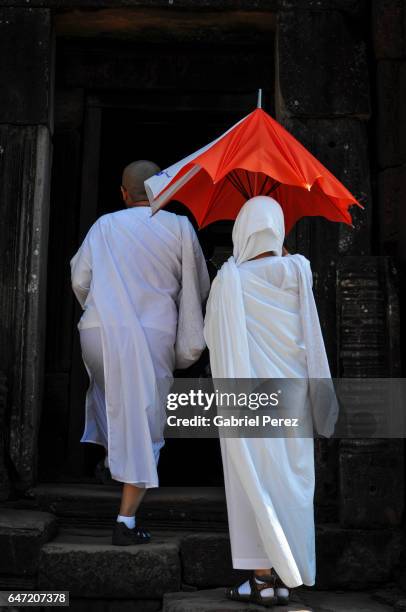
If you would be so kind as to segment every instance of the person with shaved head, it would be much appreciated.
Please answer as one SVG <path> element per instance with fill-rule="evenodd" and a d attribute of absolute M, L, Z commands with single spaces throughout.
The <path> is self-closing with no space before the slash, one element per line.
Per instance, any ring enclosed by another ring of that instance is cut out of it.
<path fill-rule="evenodd" d="M 187 217 L 161 210 L 152 216 L 143 182 L 161 170 L 151 161 L 140 160 L 129 164 L 123 171 L 121 190 L 126 209 L 101 216 L 90 229 L 83 243 L 71 261 L 72 288 L 84 312 L 78 324 L 83 358 L 90 380 L 86 401 L 86 423 L 81 441 L 101 444 L 106 450 L 106 457 L 112 478 L 123 483 L 121 506 L 113 531 L 113 545 L 148 543 L 151 534 L 137 524 L 135 515 L 147 488 L 158 487 L 157 463 L 164 440 L 165 408 L 164 399 L 171 383 L 174 369 L 189 367 L 199 358 L 204 348 L 202 304 L 209 292 L 209 279 L 205 261 L 195 232 Z"/>

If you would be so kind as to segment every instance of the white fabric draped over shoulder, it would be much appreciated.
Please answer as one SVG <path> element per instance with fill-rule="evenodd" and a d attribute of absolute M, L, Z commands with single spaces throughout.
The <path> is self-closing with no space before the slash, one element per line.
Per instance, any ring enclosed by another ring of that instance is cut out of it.
<path fill-rule="evenodd" d="M 284 222 L 282 208 L 270 197 L 258 196 L 248 201 L 240 211 L 233 229 L 233 256 L 222 267 L 213 283 L 206 310 L 204 335 L 209 349 L 213 379 L 240 378 L 250 379 L 293 378 L 325 378 L 330 390 L 331 377 L 312 289 L 312 276 L 309 261 L 301 255 L 281 256 L 284 237 Z M 314 476 L 313 438 L 221 438 L 233 563 L 235 569 L 267 569 L 273 566 L 287 586 L 313 585 L 315 578 L 314 525 L 313 510 Z M 317 403 L 312 423 L 319 433 L 328 436 L 332 434 L 337 416 L 337 404 L 329 395 L 329 405 Z M 319 394 L 319 385 L 309 382 L 295 408 L 306 423 L 313 409 L 312 397 Z M 270 252 L 274 255 L 253 260 L 258 254 Z"/>
<path fill-rule="evenodd" d="M 73 289 L 84 311 L 78 328 L 100 327 L 102 344 L 108 441 L 108 460 L 112 477 L 119 481 L 147 487 L 158 487 L 156 464 L 157 451 L 163 444 L 163 431 L 165 415 L 160 377 L 170 381 L 174 367 L 186 367 L 198 359 L 204 348 L 202 304 L 209 291 L 209 279 L 205 262 L 196 234 L 187 218 L 163 211 L 152 217 L 149 207 L 137 207 L 102 216 L 92 227 L 71 263 Z M 82 441 L 103 443 L 98 437 L 94 419 L 95 401 L 91 379 L 86 405 L 86 425 Z"/>
<path fill-rule="evenodd" d="M 257 196 L 248 201 L 241 210 L 236 220 L 233 230 L 233 255 L 223 265 L 213 282 L 207 304 L 204 334 L 209 349 L 212 374 L 214 378 L 253 378 L 252 362 L 248 347 L 248 337 L 243 292 L 240 273 L 242 264 L 265 252 L 272 252 L 277 256 L 272 259 L 266 258 L 266 265 L 283 267 L 285 271 L 296 276 L 299 299 L 299 312 L 306 351 L 307 375 L 308 379 L 326 379 L 331 382 L 331 375 L 316 306 L 312 289 L 313 279 L 309 260 L 301 255 L 291 255 L 281 258 L 284 235 L 284 225 L 282 209 L 276 201 L 266 196 Z M 332 435 L 338 414 L 338 405 L 333 394 L 325 394 L 334 400 L 322 406 L 315 400 L 313 418 L 316 431 L 321 435 L 328 437 Z M 267 289 L 272 291 L 272 286 L 268 283 Z"/>

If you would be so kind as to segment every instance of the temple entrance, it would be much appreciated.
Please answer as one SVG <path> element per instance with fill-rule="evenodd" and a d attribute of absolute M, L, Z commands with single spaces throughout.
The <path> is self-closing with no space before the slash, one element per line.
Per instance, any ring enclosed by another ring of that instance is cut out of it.
<path fill-rule="evenodd" d="M 103 42 L 85 37 L 74 38 L 61 36 L 57 43 L 54 153 L 52 186 L 48 278 L 47 344 L 44 403 L 41 423 L 39 481 L 95 482 L 95 466 L 104 456 L 103 449 L 94 445 L 80 443 L 84 422 L 84 405 L 87 377 L 80 355 L 79 337 L 76 327 L 80 312 L 71 292 L 69 262 L 92 223 L 101 215 L 123 208 L 120 196 L 121 173 L 124 166 L 135 159 L 151 159 L 164 168 L 212 140 L 253 109 L 256 103 L 256 88 L 263 87 L 267 110 L 273 112 L 273 46 L 268 37 L 266 43 L 254 39 L 245 46 L 234 47 L 230 39 L 217 46 L 204 44 L 197 49 L 182 43 L 165 51 L 153 45 L 147 46 L 117 39 Z M 161 456 L 160 469 L 161 484 L 175 486 L 210 486 L 223 484 L 219 443 L 215 440 L 168 440 Z M 227 256 L 230 248 L 230 227 L 219 224 L 199 236 L 207 257 L 213 257 L 219 262 Z M 175 73 L 168 76 L 168 59 L 170 55 L 176 67 Z M 206 67 L 199 81 L 194 74 L 197 64 L 202 74 L 202 60 Z M 253 82 L 254 64 L 266 66 L 267 70 L 257 71 Z M 188 213 L 179 205 L 172 203 L 172 210 Z"/>

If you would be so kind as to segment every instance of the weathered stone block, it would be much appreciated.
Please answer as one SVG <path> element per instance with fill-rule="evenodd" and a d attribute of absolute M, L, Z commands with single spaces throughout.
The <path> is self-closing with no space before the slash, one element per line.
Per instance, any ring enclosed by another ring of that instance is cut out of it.
<path fill-rule="evenodd" d="M 183 581 L 187 584 L 202 588 L 232 585 L 247 578 L 247 572 L 236 570 L 233 571 L 229 537 L 228 533 L 200 533 L 187 536 L 181 539 L 180 547 L 183 570 Z"/>
<path fill-rule="evenodd" d="M 52 514 L 44 512 L 24 510 L 2 509 L 0 513 L 0 573 L 9 575 L 33 575 L 37 572 L 41 547 L 57 533 L 57 524 L 56 519 Z"/>
<path fill-rule="evenodd" d="M 336 522 L 338 518 L 337 499 L 338 501 L 338 472 L 337 468 L 338 456 L 338 446 L 339 442 L 337 440 L 315 439 L 315 466 L 316 472 L 315 495 L 315 513 L 316 523 L 327 523 Z"/>
<path fill-rule="evenodd" d="M 311 606 L 314 612 L 347 612 L 388 612 L 389 609 L 387 605 L 375 600 L 374 594 L 366 592 L 342 591 L 320 591 L 312 589 L 301 589 L 300 597 L 306 604 Z"/>
<path fill-rule="evenodd" d="M 266 609 L 262 606 L 231 601 L 225 597 L 225 588 L 200 591 L 193 593 L 174 593 L 165 595 L 164 599 L 162 612 L 260 612 Z M 290 606 L 281 608 L 281 610 L 285 610 L 301 612 L 312 611 L 313 608 L 302 603 L 300 596 L 296 592 L 292 592 Z"/>
<path fill-rule="evenodd" d="M 375 54 L 378 59 L 389 58 L 398 58 L 406 56 L 406 8 L 403 0 L 372 0 L 372 31 L 374 44 Z"/>
<path fill-rule="evenodd" d="M 367 530 L 355 529 L 343 529 L 336 525 L 324 525 L 317 528 L 316 547 L 317 568 L 316 587 L 320 589 L 343 588 L 362 589 L 381 584 L 393 579 L 393 573 L 399 561 L 401 546 L 401 531 L 394 529 Z"/>
<path fill-rule="evenodd" d="M 13 590 L 17 591 L 28 590 L 35 590 L 37 587 L 37 575 L 18 576 L 14 575 L 0 574 L 0 589 L 5 590 Z"/>
<path fill-rule="evenodd" d="M 391 583 L 381 587 L 373 592 L 373 599 L 388 606 L 393 607 L 399 600 L 404 598 L 404 592 L 395 583 Z"/>
<path fill-rule="evenodd" d="M 8 498 L 10 490 L 9 476 L 6 463 L 6 433 L 7 429 L 6 425 L 7 421 L 7 398 L 8 392 L 7 381 L 7 377 L 4 372 L 0 371 L 0 501 L 4 501 Z"/>
<path fill-rule="evenodd" d="M 92 543 L 88 540 L 83 542 L 55 542 L 45 545 L 42 549 L 39 570 L 39 588 L 53 590 L 69 590 L 71 597 L 81 598 L 142 599 L 160 599 L 164 593 L 179 590 L 181 581 L 181 571 L 178 544 L 156 540 L 150 544 L 118 548 L 107 543 Z"/>
<path fill-rule="evenodd" d="M 366 0 L 280 0 L 279 9 L 290 10 L 296 9 L 303 10 L 312 10 L 316 11 L 325 10 L 336 10 L 356 16 L 360 15 L 365 11 L 366 5 Z"/>
<path fill-rule="evenodd" d="M 406 162 L 406 62 L 388 61 L 379 61 L 377 68 L 377 156 L 379 165 L 383 168 L 402 164 Z"/>
<path fill-rule="evenodd" d="M 161 600 L 137 600 L 98 599 L 91 600 L 87 599 L 74 599 L 70 598 L 69 609 L 72 612 L 161 612 Z"/>
<path fill-rule="evenodd" d="M 350 378 L 380 378 L 400 376 L 399 315 L 399 304 L 397 292 L 397 271 L 390 257 L 354 257 L 341 257 L 337 271 L 337 316 L 339 329 L 338 340 L 338 376 Z"/>
<path fill-rule="evenodd" d="M 355 115 L 359 117 L 369 117 L 370 111 L 368 70 L 365 44 L 361 37 L 359 28 L 349 28 L 344 16 L 336 11 L 313 12 L 296 10 L 280 12 L 278 16 L 277 43 L 277 100 L 279 116 L 292 116 Z"/>
<path fill-rule="evenodd" d="M 370 249 L 371 197 L 367 135 L 364 123 L 355 119 L 310 119 L 284 118 L 282 124 L 332 172 L 336 175 L 365 207 L 365 211 L 355 206 L 350 209 L 355 228 L 339 223 L 330 222 L 320 217 L 304 218 L 295 226 L 289 237 L 293 244 L 293 248 L 308 257 L 312 264 L 314 280 L 314 289 L 331 369 L 334 375 L 336 370 L 337 342 L 336 325 L 336 265 L 338 256 L 351 253 L 359 255 L 368 253 Z"/>
<path fill-rule="evenodd" d="M 18 474 L 18 487 L 30 486 L 35 478 L 38 428 L 42 389 L 42 366 L 44 350 L 47 257 L 48 253 L 48 222 L 51 155 L 51 138 L 47 126 L 28 126 L 0 125 L 0 200 L 2 204 L 2 222 L 0 226 L 0 309 L 2 332 L 2 342 L 0 346 L 0 369 L 6 373 L 9 390 L 9 455 Z"/>
<path fill-rule="evenodd" d="M 384 526 L 388 527 L 400 525 L 403 514 L 404 499 L 403 440 L 343 440 L 341 443 L 339 459 L 340 483 L 340 523 L 346 527 L 360 527 L 368 529 Z"/>
<path fill-rule="evenodd" d="M 50 94 L 52 77 L 51 72 L 52 42 L 51 13 L 47 9 L 15 8 L 0 9 L 0 75 L 3 86 L 0 101 L 0 112 L 3 123 L 16 123 L 29 124 L 48 123 L 50 119 L 51 98 Z"/>
<path fill-rule="evenodd" d="M 354 228 L 341 223 L 322 222 L 317 225 L 312 221 L 312 233 L 311 240 L 313 249 L 318 249 L 320 255 L 335 254 L 346 255 L 354 254 L 361 255 L 369 253 L 370 247 L 370 229 L 372 213 L 372 202 L 370 180 L 368 145 L 368 138 L 365 123 L 355 119 L 305 119 L 290 118 L 283 120 L 283 125 L 348 188 L 355 197 L 366 209 L 362 210 L 355 206 L 350 209 L 353 220 Z"/>
<path fill-rule="evenodd" d="M 399 571 L 396 577 L 396 581 L 403 593 L 406 593 L 406 534 L 403 532 L 402 543 L 402 549 L 399 566 Z"/>
<path fill-rule="evenodd" d="M 80 89 L 68 89 L 64 90 L 58 89 L 55 93 L 55 128 L 59 133 L 75 129 L 80 130 L 82 127 L 84 111 L 84 90 Z"/>
<path fill-rule="evenodd" d="M 188 531 L 192 528 L 198 531 L 225 531 L 227 527 L 227 512 L 224 488 L 220 487 L 160 487 L 156 489 L 149 489 L 137 514 L 142 524 L 147 524 L 150 529 Z M 106 527 L 110 529 L 120 502 L 121 490 L 118 482 L 114 485 L 64 484 L 42 484 L 30 490 L 38 506 L 43 510 L 53 512 L 58 516 L 62 526 L 99 527 Z"/>
<path fill-rule="evenodd" d="M 381 247 L 381 252 L 388 255 L 397 255 L 402 261 L 406 261 L 406 208 L 405 204 L 406 184 L 406 164 L 398 167 L 386 169 L 378 174 L 379 224 L 379 239 Z"/>
<path fill-rule="evenodd" d="M 131 7 L 168 8 L 167 0 L 126 0 L 31 0 L 29 4 L 33 7 L 39 7 L 48 6 L 54 9 L 63 9 L 75 7 L 93 9 L 98 9 L 104 7 Z M 245 11 L 266 10 L 277 10 L 280 0 L 199 0 L 199 8 L 212 9 L 240 9 Z M 196 0 L 177 0 L 177 7 L 185 9 L 196 9 Z M 0 6 L 10 4 L 24 6 L 27 0 L 0 0 Z"/>
<path fill-rule="evenodd" d="M 357 529 L 346 529 L 336 524 L 323 524 L 316 529 L 317 570 L 317 588 L 339 588 L 344 587 L 359 589 L 381 584 L 393 578 L 393 572 L 399 560 L 401 548 L 401 532 L 394 529 L 369 530 Z M 202 588 L 233 585 L 247 578 L 247 572 L 232 570 L 228 538 L 228 534 L 193 534 L 181 540 L 181 553 L 184 582 Z"/>
<path fill-rule="evenodd" d="M 192 54 L 181 53 L 171 50 L 170 44 L 164 55 L 160 50 L 149 47 L 138 49 L 119 46 L 113 55 L 108 48 L 95 41 L 91 47 L 76 42 L 74 46 L 67 44 L 59 50 L 59 59 L 66 87 L 102 90 L 118 90 L 141 89 L 145 92 L 158 89 L 163 92 L 186 89 L 190 92 L 194 91 L 205 92 L 212 90 L 242 92 L 253 90 L 252 103 L 255 104 L 255 93 L 259 83 L 266 90 L 273 91 L 274 82 L 273 67 L 273 46 L 271 38 L 268 46 L 260 53 L 253 48 L 236 51 L 234 46 L 224 48 L 223 52 L 210 54 L 197 48 Z"/>

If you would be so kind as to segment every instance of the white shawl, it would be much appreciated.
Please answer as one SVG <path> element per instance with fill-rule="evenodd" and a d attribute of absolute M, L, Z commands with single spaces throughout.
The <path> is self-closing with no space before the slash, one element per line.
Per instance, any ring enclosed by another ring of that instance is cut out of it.
<path fill-rule="evenodd" d="M 108 457 L 111 474 L 115 480 L 153 487 L 159 486 L 153 445 L 161 443 L 165 413 L 153 360 L 144 329 L 150 328 L 162 333 L 162 345 L 155 348 L 165 356 L 169 351 L 175 358 L 177 367 L 186 367 L 198 359 L 204 348 L 202 302 L 209 290 L 209 279 L 203 255 L 193 228 L 187 218 L 163 211 L 151 218 L 149 207 L 125 210 L 103 216 L 93 225 L 80 249 L 71 262 L 73 288 L 83 309 L 90 305 L 100 328 L 102 340 L 108 437 Z M 172 358 L 167 368 L 170 376 L 173 365 Z"/>
<path fill-rule="evenodd" d="M 207 304 L 204 333 L 207 344 L 210 350 L 210 359 L 213 378 L 217 379 L 228 378 L 252 378 L 243 296 L 239 271 L 239 265 L 261 253 L 271 251 L 277 256 L 281 256 L 284 237 L 284 222 L 282 208 L 273 198 L 258 195 L 245 203 L 236 220 L 233 231 L 233 255 L 222 267 L 213 283 Z M 299 284 L 300 312 L 306 353 L 314 427 L 319 434 L 328 437 L 332 435 L 338 412 L 338 405 L 332 389 L 331 376 L 316 307 L 312 290 L 312 275 L 309 261 L 301 255 L 288 256 L 296 265 Z M 319 379 L 329 379 L 323 384 Z"/>

